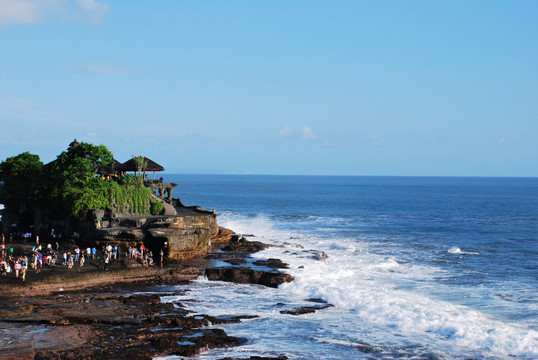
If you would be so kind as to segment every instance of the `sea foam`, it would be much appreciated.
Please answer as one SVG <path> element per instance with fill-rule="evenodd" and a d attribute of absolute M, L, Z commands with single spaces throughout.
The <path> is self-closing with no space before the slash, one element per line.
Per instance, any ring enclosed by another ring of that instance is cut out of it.
<path fill-rule="evenodd" d="M 252 256 L 259 257 L 279 257 L 291 265 L 289 271 L 296 281 L 282 285 L 281 289 L 288 293 L 291 298 L 320 298 L 336 306 L 330 316 L 341 316 L 341 333 L 356 333 L 357 339 L 368 336 L 378 340 L 381 347 L 400 342 L 402 346 L 410 341 L 426 344 L 434 343 L 441 353 L 456 355 L 462 353 L 485 353 L 496 357 L 511 356 L 538 357 L 538 333 L 524 326 L 494 319 L 489 315 L 461 304 L 451 302 L 438 295 L 437 288 L 446 286 L 436 283 L 436 279 L 445 276 L 445 269 L 398 261 L 397 255 L 387 257 L 371 252 L 367 243 L 355 238 L 321 238 L 309 232 L 292 232 L 276 229 L 268 216 L 261 215 L 251 218 L 230 213 L 223 220 L 224 225 L 248 233 L 252 233 L 270 242 L 286 244 L 284 248 L 270 248 Z M 329 256 L 325 261 L 308 257 L 308 250 L 324 252 Z M 448 251 L 453 254 L 478 255 L 474 252 L 467 252 L 455 247 Z M 366 327 L 369 331 L 357 331 L 354 326 Z M 447 288 L 446 293 L 460 290 Z M 341 339 L 332 339 L 337 342 Z"/>
<path fill-rule="evenodd" d="M 473 252 L 463 251 L 458 247 L 451 247 L 448 251 L 448 253 L 453 254 L 470 255 L 479 255 L 481 254 L 477 252 Z"/>

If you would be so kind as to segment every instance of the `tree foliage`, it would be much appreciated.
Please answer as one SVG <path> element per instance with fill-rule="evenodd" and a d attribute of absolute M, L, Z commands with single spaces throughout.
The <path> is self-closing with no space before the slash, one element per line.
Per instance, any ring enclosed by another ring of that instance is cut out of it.
<path fill-rule="evenodd" d="M 27 200 L 34 201 L 38 200 L 42 184 L 43 164 L 40 160 L 39 156 L 27 152 L 6 159 L 0 165 L 0 179 L 2 186 L 0 186 L 0 202 L 7 203 L 14 201 Z"/>
<path fill-rule="evenodd" d="M 39 156 L 26 152 L 7 159 L 0 164 L 0 203 L 16 203 L 22 201 L 43 199 L 43 204 L 49 210 L 56 209 L 57 214 L 85 216 L 97 209 L 107 209 L 114 213 L 143 215 L 151 213 L 161 213 L 163 206 L 161 202 L 152 201 L 151 191 L 143 185 L 143 180 L 142 176 L 124 175 L 119 181 L 105 180 L 98 176 L 97 172 L 100 166 L 111 164 L 114 160 L 111 152 L 103 145 L 98 146 L 83 142 L 70 147 L 59 155 L 55 161 L 45 165 L 39 160 Z M 133 157 L 138 173 L 143 172 L 147 165 L 143 156 Z"/>
<path fill-rule="evenodd" d="M 143 181 L 143 177 L 141 175 L 142 171 L 143 173 L 147 167 L 147 162 L 144 156 L 134 156 L 133 154 L 132 158 L 134 162 L 136 170 L 135 175 L 139 181 Z M 137 175 L 138 172 L 138 177 Z"/>
<path fill-rule="evenodd" d="M 49 193 L 51 197 L 57 201 L 63 202 L 64 206 L 74 214 L 82 215 L 105 204 L 103 199 L 107 197 L 102 195 L 104 190 L 106 195 L 106 189 L 107 185 L 104 180 L 95 177 L 99 166 L 112 164 L 113 160 L 112 153 L 103 145 L 98 146 L 83 142 L 61 153 L 48 169 L 49 181 Z"/>

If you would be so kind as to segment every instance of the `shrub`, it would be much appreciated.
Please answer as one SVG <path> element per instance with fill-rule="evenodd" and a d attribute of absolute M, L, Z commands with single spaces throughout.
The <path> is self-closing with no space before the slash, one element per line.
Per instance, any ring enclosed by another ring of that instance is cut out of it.
<path fill-rule="evenodd" d="M 150 203 L 150 214 L 153 215 L 158 215 L 162 213 L 164 207 L 162 202 L 158 201 L 151 200 Z"/>

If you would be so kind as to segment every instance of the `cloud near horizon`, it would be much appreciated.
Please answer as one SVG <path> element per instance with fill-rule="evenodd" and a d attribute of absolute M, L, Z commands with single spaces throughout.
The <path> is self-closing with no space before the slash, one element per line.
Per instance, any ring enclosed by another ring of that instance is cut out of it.
<path fill-rule="evenodd" d="M 299 132 L 287 125 L 284 125 L 279 132 L 280 137 L 295 137 L 296 133 L 301 140 L 311 140 L 318 139 L 318 137 L 309 126 L 304 126 Z"/>
<path fill-rule="evenodd" d="M 120 65 L 112 63 L 85 63 L 87 64 L 82 64 L 73 68 L 72 71 L 76 72 L 85 73 L 97 74 L 104 75 L 118 74 L 124 72 Z"/>
<path fill-rule="evenodd" d="M 109 5 L 95 0 L 0 0 L 0 28 L 5 28 L 12 25 L 21 24 L 36 24 L 51 21 L 58 19 L 67 22 L 87 22 L 95 24 L 99 24 L 102 20 L 105 14 L 109 9 Z"/>
<path fill-rule="evenodd" d="M 281 137 L 286 137 L 290 136 L 295 132 L 293 128 L 289 127 L 288 125 L 284 125 L 280 131 L 279 134 Z"/>
<path fill-rule="evenodd" d="M 301 139 L 306 140 L 313 140 L 318 138 L 318 137 L 313 131 L 310 127 L 306 126 L 301 130 L 302 136 L 301 134 Z"/>

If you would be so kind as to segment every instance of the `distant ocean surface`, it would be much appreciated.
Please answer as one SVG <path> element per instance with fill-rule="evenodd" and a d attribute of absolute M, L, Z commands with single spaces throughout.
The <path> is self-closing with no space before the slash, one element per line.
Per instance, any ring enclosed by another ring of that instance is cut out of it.
<path fill-rule="evenodd" d="M 217 211 L 219 224 L 267 243 L 281 245 L 253 255 L 262 258 L 282 258 L 296 280 L 277 289 L 201 280 L 179 288 L 189 290 L 183 297 L 162 298 L 166 301 L 178 300 L 197 312 L 212 315 L 257 315 L 261 317 L 236 324 L 218 326 L 231 335 L 249 338 L 248 344 L 235 348 L 210 350 L 195 359 L 212 359 L 258 355 L 285 355 L 292 359 L 442 359 L 465 358 L 492 359 L 538 359 L 538 178 L 340 177 L 302 176 L 178 175 L 167 174 L 164 181 L 178 183 L 173 196 L 180 196 L 186 205 L 199 205 Z M 335 306 L 312 314 L 296 316 L 281 314 L 280 310 L 313 304 L 311 298 L 322 299 Z M 322 251 L 329 257 L 319 261 Z"/>

